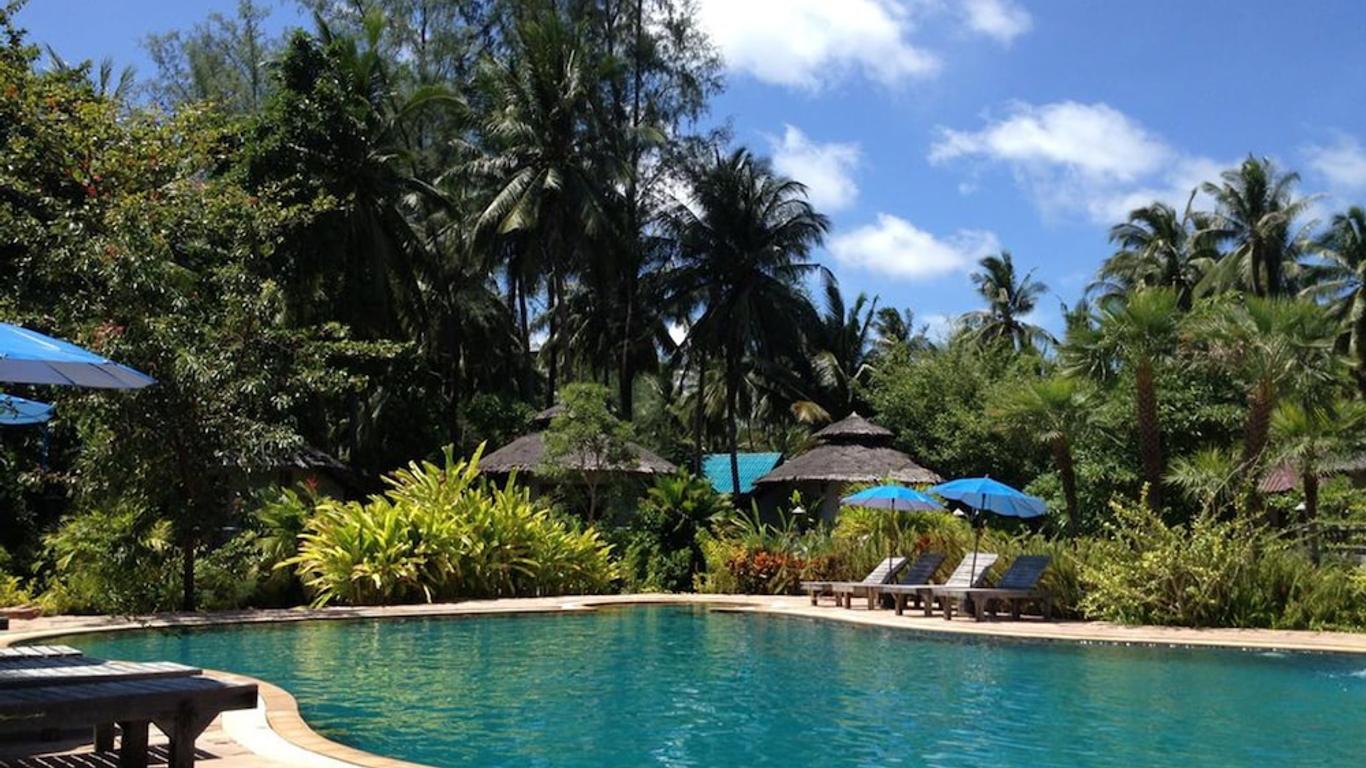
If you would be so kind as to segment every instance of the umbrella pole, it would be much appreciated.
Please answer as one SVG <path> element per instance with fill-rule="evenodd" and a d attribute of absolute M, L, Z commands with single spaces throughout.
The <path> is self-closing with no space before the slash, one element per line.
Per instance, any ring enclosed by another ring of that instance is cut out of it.
<path fill-rule="evenodd" d="M 974 539 L 972 557 L 969 576 L 970 580 L 969 587 L 973 586 L 976 581 L 976 567 L 977 553 L 979 548 L 981 528 L 978 524 L 978 513 L 974 509 L 974 513 L 970 520 L 975 534 Z"/>

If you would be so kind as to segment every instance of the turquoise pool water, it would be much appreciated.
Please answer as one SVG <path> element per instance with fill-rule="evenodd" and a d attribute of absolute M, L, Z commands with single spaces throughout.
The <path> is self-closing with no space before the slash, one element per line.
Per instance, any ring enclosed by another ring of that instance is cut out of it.
<path fill-rule="evenodd" d="M 328 622 L 79 636 L 62 640 L 98 656 L 132 659 L 167 659 L 258 676 L 294 692 L 306 720 L 328 738 L 373 752 L 439 766 L 952 766 L 1332 766 L 1363 765 L 1366 748 L 1366 658 L 922 639 L 910 634 L 809 620 L 675 607 L 637 607 L 588 613 L 445 619 Z"/>

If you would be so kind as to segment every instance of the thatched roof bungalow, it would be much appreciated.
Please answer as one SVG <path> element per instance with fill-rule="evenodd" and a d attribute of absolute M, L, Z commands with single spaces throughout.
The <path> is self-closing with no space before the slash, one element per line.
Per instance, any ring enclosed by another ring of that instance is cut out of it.
<path fill-rule="evenodd" d="M 890 481 L 910 485 L 941 483 L 943 478 L 937 473 L 918 464 L 913 458 L 891 446 L 894 433 L 853 412 L 848 417 L 817 432 L 814 436 L 818 442 L 816 447 L 780 465 L 760 478 L 755 485 L 762 489 L 795 488 L 808 498 L 820 498 L 820 516 L 832 520 L 838 511 L 839 499 L 848 484 Z"/>
<path fill-rule="evenodd" d="M 544 434 L 554 416 L 559 413 L 561 407 L 557 405 L 538 414 L 532 422 L 533 431 L 482 457 L 479 463 L 480 472 L 488 475 L 503 476 L 516 472 L 521 478 L 533 478 L 542 471 L 546 448 Z M 624 466 L 610 468 L 610 473 L 628 476 L 650 476 L 675 472 L 677 467 L 651 451 L 634 443 L 629 443 L 629 447 L 635 458 L 633 462 Z M 583 466 L 589 462 L 582 458 L 578 465 Z"/>

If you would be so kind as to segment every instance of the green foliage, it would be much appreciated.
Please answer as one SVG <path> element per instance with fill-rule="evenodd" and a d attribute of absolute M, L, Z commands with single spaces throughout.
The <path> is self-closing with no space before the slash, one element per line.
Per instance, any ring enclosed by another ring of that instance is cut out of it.
<path fill-rule="evenodd" d="M 1296 628 L 1365 627 L 1366 568 L 1337 565 L 1314 566 L 1307 557 L 1265 529 L 1241 517 L 1224 521 L 1210 513 L 1200 513 L 1188 524 L 1170 525 L 1145 506 L 1115 503 L 1109 539 L 1102 542 L 1084 559 L 1080 575 L 1084 592 L 1079 606 L 1087 618 L 1125 623 L 1162 625 Z"/>
<path fill-rule="evenodd" d="M 167 610 L 174 607 L 179 578 L 172 559 L 171 527 L 168 522 L 149 520 L 142 510 L 130 505 L 108 509 L 97 509 L 69 516 L 57 530 L 44 538 L 45 554 L 51 568 L 50 580 L 39 601 L 47 611 L 58 613 L 79 613 L 92 612 L 125 614 Z"/>
<path fill-rule="evenodd" d="M 455 460 L 448 448 L 443 465 L 415 462 L 384 477 L 389 489 L 363 503 L 322 500 L 307 523 L 297 555 L 281 564 L 295 568 L 319 605 L 340 601 L 352 604 L 375 604 L 475 597 L 502 597 L 578 593 L 604 591 L 616 577 L 616 567 L 609 557 L 610 549 L 592 528 L 582 529 L 530 500 L 530 492 L 511 479 L 503 488 L 489 486 L 478 479 L 478 454 L 467 460 Z"/>
<path fill-rule="evenodd" d="M 1020 487 L 1044 468 L 1047 459 L 1025 443 L 1019 443 L 998 433 L 997 424 L 987 413 L 995 388 L 1002 383 L 1032 379 L 1042 361 L 1031 355 L 1017 355 L 1005 345 L 977 345 L 958 335 L 942 347 L 913 353 L 899 349 L 882 358 L 874 371 L 867 396 L 878 413 L 879 423 L 896 433 L 896 446 L 946 477 L 990 475 Z"/>
<path fill-rule="evenodd" d="M 625 543 L 621 565 L 626 589 L 633 591 L 685 592 L 692 588 L 695 575 L 705 568 L 705 560 L 699 537 L 712 523 L 730 516 L 734 511 L 728 497 L 718 494 L 706 479 L 681 471 L 677 474 L 659 477 L 641 501 L 639 509 L 620 534 Z"/>
<path fill-rule="evenodd" d="M 587 518 L 591 523 L 596 517 L 600 489 L 608 479 L 612 469 L 630 465 L 636 458 L 629 442 L 632 436 L 631 426 L 611 413 L 609 391 L 604 386 L 588 382 L 566 384 L 562 394 L 561 410 L 553 418 L 545 434 L 544 472 L 551 477 L 571 478 L 588 490 Z"/>

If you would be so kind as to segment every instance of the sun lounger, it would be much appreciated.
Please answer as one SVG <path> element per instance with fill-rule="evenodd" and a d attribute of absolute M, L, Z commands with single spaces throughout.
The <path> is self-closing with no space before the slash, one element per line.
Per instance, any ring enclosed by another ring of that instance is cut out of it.
<path fill-rule="evenodd" d="M 884 584 L 891 580 L 905 567 L 906 557 L 890 557 L 885 559 L 862 580 L 861 584 Z M 842 584 L 847 582 L 827 581 L 802 581 L 801 586 L 802 590 L 809 593 L 812 605 L 816 605 L 820 596 L 833 593 L 834 584 Z"/>
<path fill-rule="evenodd" d="M 834 583 L 831 590 L 835 595 L 837 605 L 842 605 L 847 608 L 851 607 L 852 598 L 861 595 L 867 597 L 869 611 L 876 607 L 884 584 L 869 584 L 858 582 Z M 897 583 L 902 584 L 929 584 L 945 558 L 941 553 L 923 553 L 905 570 Z"/>
<path fill-rule="evenodd" d="M 947 586 L 933 590 L 933 597 L 941 603 L 945 620 L 951 619 L 956 603 L 965 606 L 971 602 L 975 619 L 980 622 L 988 610 L 994 615 L 994 602 L 1004 602 L 1010 605 L 1012 618 L 1019 619 L 1022 604 L 1031 601 L 1039 601 L 1044 619 L 1051 618 L 1052 610 L 1052 593 L 1038 587 L 1038 582 L 1051 561 L 1050 556 L 1020 556 L 1011 564 L 996 586 L 987 588 L 952 588 Z"/>
<path fill-rule="evenodd" d="M 933 606 L 932 591 L 942 588 L 953 587 L 968 588 L 978 586 L 983 582 L 986 571 L 999 559 L 997 554 L 978 552 L 974 560 L 973 553 L 968 553 L 954 570 L 947 581 L 942 585 L 930 584 L 899 584 L 882 586 L 879 592 L 892 595 L 894 599 L 894 607 L 897 615 L 903 615 L 908 599 L 918 600 L 926 616 L 930 616 Z"/>

